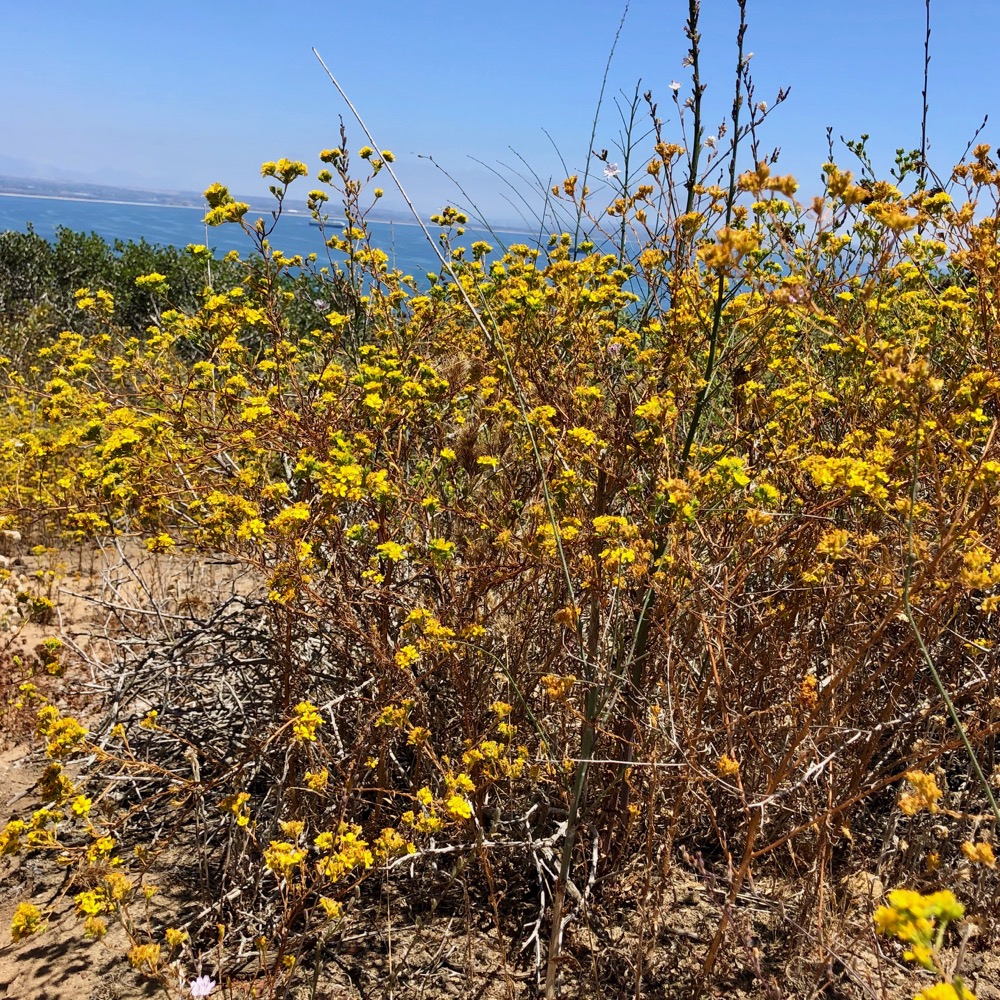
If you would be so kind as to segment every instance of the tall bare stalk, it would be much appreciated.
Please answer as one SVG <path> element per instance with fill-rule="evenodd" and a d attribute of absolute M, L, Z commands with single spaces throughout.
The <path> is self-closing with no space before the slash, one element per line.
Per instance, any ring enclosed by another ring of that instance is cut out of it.
<path fill-rule="evenodd" d="M 709 394 L 716 367 L 725 293 L 725 278 L 719 275 L 709 338 L 709 352 L 704 375 L 704 384 L 698 394 L 680 459 L 681 469 L 687 465 Z M 744 55 L 743 45 L 746 31 L 746 0 L 737 0 L 740 11 L 740 22 L 737 35 L 737 57 L 735 92 L 732 110 L 733 133 L 729 167 L 729 184 L 725 217 L 726 225 L 730 224 L 736 196 L 736 175 L 740 133 L 740 113 L 743 101 Z M 631 683 L 634 689 L 640 690 L 649 652 L 650 632 L 655 594 L 651 586 L 644 595 L 637 617 L 627 662 L 631 664 Z M 691 155 L 688 181 L 688 213 L 692 210 L 701 133 L 700 90 L 698 72 L 698 39 L 697 20 L 700 4 L 695 0 L 690 0 L 687 33 L 692 42 L 689 54 L 695 93 L 694 101 L 696 146 Z M 654 554 L 654 562 L 663 555 L 665 543 L 660 543 Z"/>
<path fill-rule="evenodd" d="M 925 20 L 924 63 L 922 101 L 921 137 L 921 156 L 919 174 L 921 185 L 925 183 L 927 167 L 927 126 L 929 106 L 928 101 L 928 83 L 929 77 L 931 25 L 930 24 L 931 0 L 925 0 Z"/>

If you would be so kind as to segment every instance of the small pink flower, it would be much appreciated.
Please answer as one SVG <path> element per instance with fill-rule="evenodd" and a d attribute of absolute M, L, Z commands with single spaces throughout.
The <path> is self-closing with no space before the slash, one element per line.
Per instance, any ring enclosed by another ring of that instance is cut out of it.
<path fill-rule="evenodd" d="M 202 975 L 190 983 L 189 989 L 191 998 L 199 998 L 208 997 L 217 984 L 208 975 Z"/>
<path fill-rule="evenodd" d="M 611 179 L 619 175 L 620 169 L 617 163 L 613 163 L 611 164 L 607 164 L 604 168 L 604 178 Z"/>

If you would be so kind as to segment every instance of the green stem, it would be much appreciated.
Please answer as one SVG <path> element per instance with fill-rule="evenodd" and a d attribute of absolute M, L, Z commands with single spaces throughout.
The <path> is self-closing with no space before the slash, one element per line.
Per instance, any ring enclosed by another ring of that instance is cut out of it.
<path fill-rule="evenodd" d="M 958 733 L 977 779 L 987 799 L 996 822 L 1000 825 L 1000 808 L 948 691 L 927 647 L 915 618 L 911 601 L 912 580 L 915 561 L 914 544 L 914 516 L 919 476 L 919 451 L 921 432 L 920 412 L 922 407 L 918 401 L 913 450 L 913 470 L 907 526 L 907 558 L 902 599 L 904 612 L 924 661 L 946 708 L 949 716 Z"/>
<path fill-rule="evenodd" d="M 717 285 L 709 343 L 709 353 L 704 374 L 704 384 L 698 394 L 680 459 L 680 466 L 682 473 L 687 467 L 707 400 L 716 366 L 725 298 L 725 279 L 721 274 Z M 735 94 L 732 109 L 733 136 L 729 167 L 729 182 L 725 219 L 726 227 L 731 224 L 736 195 L 737 164 L 744 64 L 743 46 L 746 30 L 746 0 L 737 0 L 740 8 L 740 22 L 737 38 L 738 57 L 736 71 Z M 648 652 L 652 608 L 655 596 L 653 587 L 646 589 L 637 618 L 628 661 L 631 665 L 631 679 L 634 686 L 640 686 Z M 698 76 L 698 45 L 697 20 L 699 4 L 696 0 L 690 0 L 689 6 L 690 14 L 687 31 L 692 43 L 690 55 L 695 86 L 695 119 L 696 147 L 692 156 L 692 179 L 697 166 L 697 157 L 700 144 L 700 108 Z M 651 561 L 654 567 L 666 550 L 666 541 L 661 541 L 654 550 Z M 693 209 L 693 181 L 689 180 L 688 213 Z"/>
<path fill-rule="evenodd" d="M 690 214 L 694 208 L 703 131 L 701 110 L 703 89 L 700 81 L 699 52 L 700 35 L 698 31 L 700 8 L 700 0 L 689 0 L 689 16 L 685 28 L 685 32 L 691 44 L 688 54 L 692 71 L 693 97 L 692 107 L 693 115 L 693 137 L 692 148 L 689 158 L 689 171 L 686 183 L 687 195 L 685 214 Z"/>

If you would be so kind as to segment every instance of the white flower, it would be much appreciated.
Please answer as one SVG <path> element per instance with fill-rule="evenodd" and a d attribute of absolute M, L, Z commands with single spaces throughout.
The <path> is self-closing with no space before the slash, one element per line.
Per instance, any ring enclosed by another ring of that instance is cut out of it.
<path fill-rule="evenodd" d="M 759 101 L 757 107 L 760 112 L 766 112 L 768 107 L 767 102 L 765 101 Z"/>
<path fill-rule="evenodd" d="M 705 138 L 703 142 L 703 146 L 714 150 L 717 145 L 717 141 L 718 141 L 716 136 L 710 136 Z"/>
<path fill-rule="evenodd" d="M 198 998 L 209 997 L 216 984 L 208 975 L 202 975 L 190 983 L 189 989 L 191 998 Z"/>
<path fill-rule="evenodd" d="M 669 84 L 669 88 L 676 93 L 681 89 L 681 83 L 677 81 L 673 81 Z"/>
<path fill-rule="evenodd" d="M 605 165 L 604 170 L 604 178 L 611 179 L 619 175 L 620 169 L 617 163 L 613 163 Z"/>

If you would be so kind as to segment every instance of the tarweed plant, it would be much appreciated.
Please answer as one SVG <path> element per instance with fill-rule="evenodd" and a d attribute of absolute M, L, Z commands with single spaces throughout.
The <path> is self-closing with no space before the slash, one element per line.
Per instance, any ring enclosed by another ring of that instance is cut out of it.
<path fill-rule="evenodd" d="M 757 100 L 748 68 L 746 4 L 741 2 L 731 118 L 706 137 L 699 63 L 699 4 L 689 3 L 691 96 L 671 85 L 677 132 L 671 135 L 650 95 L 629 105 L 619 161 L 595 149 L 609 199 L 570 174 L 549 195 L 580 223 L 541 246 L 462 244 L 467 213 L 448 205 L 433 217 L 442 266 L 423 289 L 374 246 L 366 219 L 395 158 L 371 138 L 354 150 L 343 125 L 306 195 L 324 239 L 316 255 L 287 257 L 270 240 L 290 192 L 310 183 L 308 165 L 280 158 L 262 165 L 276 203 L 269 222 L 213 184 L 205 221 L 243 227 L 252 252 L 227 258 L 236 279 L 184 305 L 158 270 L 134 278 L 157 302 L 154 321 L 140 334 L 123 324 L 109 289 L 80 287 L 72 318 L 32 354 L 3 359 L 2 528 L 50 532 L 68 545 L 132 536 L 155 558 L 193 559 L 221 553 L 245 567 L 250 586 L 196 613 L 149 599 L 145 626 L 120 644 L 106 719 L 86 725 L 47 700 L 33 707 L 47 764 L 38 809 L 3 829 L 3 852 L 36 851 L 66 865 L 74 907 L 90 937 L 121 924 L 135 969 L 188 996 L 216 982 L 263 997 L 310 980 L 381 897 L 487 914 L 509 992 L 518 947 L 535 940 L 537 986 L 554 997 L 578 927 L 600 936 L 626 882 L 661 922 L 669 880 L 680 867 L 720 886 L 714 923 L 685 988 L 697 993 L 723 981 L 748 924 L 740 900 L 765 893 L 762 876 L 793 884 L 800 911 L 781 910 L 786 949 L 756 973 L 769 990 L 807 959 L 827 969 L 841 942 L 829 923 L 837 882 L 858 851 L 876 852 L 876 824 L 919 824 L 942 809 L 969 834 L 915 874 L 912 850 L 881 858 L 882 877 L 917 887 L 894 892 L 874 920 L 942 979 L 923 996 L 972 996 L 940 960 L 947 926 L 963 916 L 946 880 L 993 871 L 991 802 L 997 722 L 995 616 L 1000 608 L 996 336 L 1000 172 L 983 143 L 934 191 L 912 157 L 888 181 L 827 161 L 822 192 L 809 197 L 760 150 L 758 130 L 775 105 Z M 628 963 L 635 995 L 659 985 L 641 933 Z M 27 903 L 15 915 L 15 937 L 42 931 L 48 915 Z M 185 857 L 194 898 L 178 900 L 166 883 Z M 589 972 L 598 984 L 627 974 L 598 953 Z M 538 900 L 535 917 L 504 912 L 517 892 Z M 650 114 L 649 150 L 632 141 L 640 107 Z M 58 663 L 64 653 L 49 642 L 38 662 Z M 981 881 L 969 902 L 984 905 L 990 892 Z M 986 784 L 967 781 L 971 754 Z"/>

